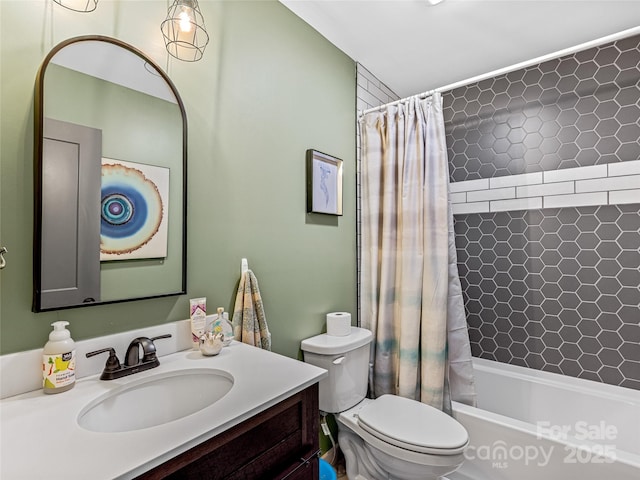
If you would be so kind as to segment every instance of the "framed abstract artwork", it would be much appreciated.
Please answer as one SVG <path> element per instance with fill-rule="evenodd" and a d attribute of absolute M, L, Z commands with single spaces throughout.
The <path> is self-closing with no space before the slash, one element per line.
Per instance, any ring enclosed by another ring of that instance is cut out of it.
<path fill-rule="evenodd" d="M 307 170 L 307 212 L 334 215 L 342 215 L 343 208 L 342 191 L 343 161 L 334 157 L 315 150 L 310 149 L 306 151 Z"/>
<path fill-rule="evenodd" d="M 167 254 L 169 190 L 169 168 L 104 158 L 102 164 L 100 219 L 100 261 L 165 258 Z"/>

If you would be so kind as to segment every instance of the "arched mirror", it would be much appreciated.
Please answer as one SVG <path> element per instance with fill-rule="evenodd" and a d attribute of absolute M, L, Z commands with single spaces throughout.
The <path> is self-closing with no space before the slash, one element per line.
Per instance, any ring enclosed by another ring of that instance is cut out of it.
<path fill-rule="evenodd" d="M 155 63 L 133 47 L 113 38 L 87 36 L 69 39 L 56 46 L 45 59 L 37 76 L 35 106 L 34 312 L 182 294 L 186 293 L 186 117 L 183 104 L 173 83 Z"/>

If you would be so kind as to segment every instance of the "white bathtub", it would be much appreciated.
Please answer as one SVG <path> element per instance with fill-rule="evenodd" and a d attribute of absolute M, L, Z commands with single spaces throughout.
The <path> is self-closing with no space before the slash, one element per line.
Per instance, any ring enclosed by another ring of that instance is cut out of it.
<path fill-rule="evenodd" d="M 454 402 L 454 417 L 466 427 L 470 436 L 470 444 L 465 454 L 466 460 L 460 470 L 449 476 L 450 480 L 636 480 L 640 478 L 640 391 L 600 383 L 481 359 L 473 358 L 478 398 L 478 409 Z"/>

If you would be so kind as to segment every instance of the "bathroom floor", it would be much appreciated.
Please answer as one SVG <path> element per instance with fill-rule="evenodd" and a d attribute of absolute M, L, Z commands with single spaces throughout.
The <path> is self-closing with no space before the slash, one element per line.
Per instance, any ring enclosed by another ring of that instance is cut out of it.
<path fill-rule="evenodd" d="M 349 480 L 346 474 L 345 461 L 344 457 L 341 451 L 337 446 L 337 452 L 336 457 L 337 458 L 333 459 L 333 454 L 332 449 L 320 457 L 322 458 L 331 464 L 336 471 L 337 475 L 337 480 Z"/>
<path fill-rule="evenodd" d="M 345 461 L 344 457 L 341 451 L 338 446 L 337 458 L 333 461 L 332 466 L 336 470 L 337 476 L 337 480 L 349 480 L 346 474 Z M 443 480 L 473 480 L 466 476 L 462 476 L 457 472 L 447 477 L 443 477 Z M 331 450 L 320 457 L 330 463 L 330 460 L 332 460 L 332 452 Z"/>
<path fill-rule="evenodd" d="M 348 478 L 346 474 L 346 470 L 345 468 L 344 461 L 342 461 L 342 462 L 335 465 L 334 468 L 336 469 L 337 473 L 337 480 L 348 480 Z M 342 460 L 344 460 L 343 457 Z"/>

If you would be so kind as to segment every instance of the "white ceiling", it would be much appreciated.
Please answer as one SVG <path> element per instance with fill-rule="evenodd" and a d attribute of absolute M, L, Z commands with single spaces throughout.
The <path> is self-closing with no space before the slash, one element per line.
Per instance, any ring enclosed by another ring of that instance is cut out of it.
<path fill-rule="evenodd" d="M 640 26 L 640 0 L 447 0 L 432 7 L 427 0 L 279 0 L 354 60 L 360 63 L 401 97 L 448 85 L 572 47 L 635 27 Z"/>
<path fill-rule="evenodd" d="M 55 64 L 135 90 L 173 103 L 177 103 L 175 95 L 163 78 L 152 65 L 146 62 L 143 58 L 128 50 L 109 42 L 89 40 L 71 43 L 60 50 L 52 57 L 51 62 Z"/>

